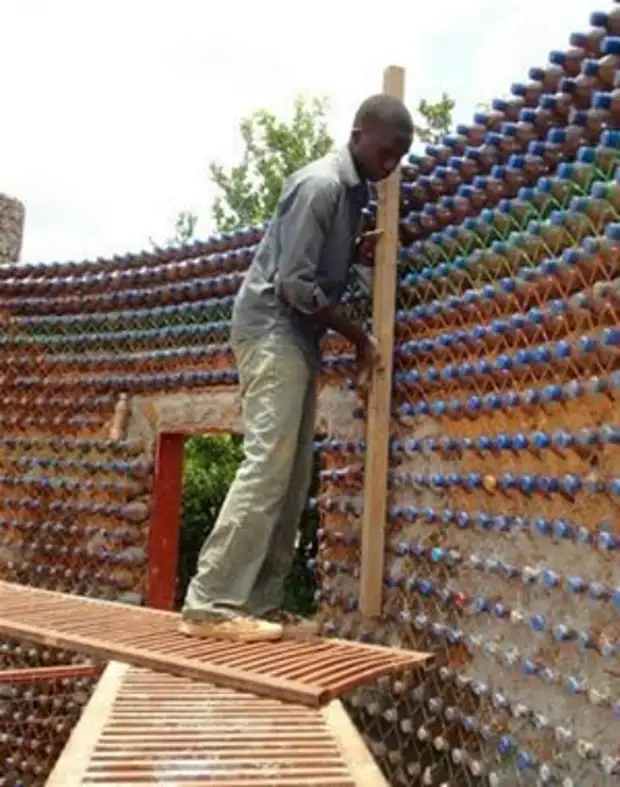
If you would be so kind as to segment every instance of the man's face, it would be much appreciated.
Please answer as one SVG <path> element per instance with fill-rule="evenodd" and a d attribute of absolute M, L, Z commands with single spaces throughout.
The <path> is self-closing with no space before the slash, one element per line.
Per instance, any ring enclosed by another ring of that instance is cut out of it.
<path fill-rule="evenodd" d="M 385 179 L 394 171 L 402 159 L 408 152 L 412 143 L 412 139 L 410 135 L 405 136 L 393 128 L 378 126 L 367 130 L 354 130 L 353 134 L 356 145 L 356 156 L 367 178 L 373 182 L 377 182 Z"/>

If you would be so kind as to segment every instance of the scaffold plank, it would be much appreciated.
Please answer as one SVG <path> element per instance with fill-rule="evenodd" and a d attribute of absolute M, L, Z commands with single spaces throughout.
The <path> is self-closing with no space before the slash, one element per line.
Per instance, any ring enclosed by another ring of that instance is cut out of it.
<path fill-rule="evenodd" d="M 208 785 L 212 787 L 297 787 L 301 784 L 316 787 L 387 787 L 387 783 L 339 701 L 333 700 L 322 708 L 308 708 L 169 675 L 164 675 L 112 661 L 108 667 L 47 782 L 46 787 L 82 787 L 89 784 L 104 787 L 123 787 L 127 785 Z"/>
<path fill-rule="evenodd" d="M 212 683 L 221 686 L 312 706 L 321 705 L 360 686 L 392 673 L 408 671 L 421 666 L 430 659 L 430 655 L 342 640 L 317 638 L 304 641 L 242 643 L 188 638 L 178 632 L 179 615 L 173 613 L 72 596 L 4 582 L 0 582 L 0 634 L 50 646 L 69 648 L 101 659 L 116 660 L 159 671 Z"/>

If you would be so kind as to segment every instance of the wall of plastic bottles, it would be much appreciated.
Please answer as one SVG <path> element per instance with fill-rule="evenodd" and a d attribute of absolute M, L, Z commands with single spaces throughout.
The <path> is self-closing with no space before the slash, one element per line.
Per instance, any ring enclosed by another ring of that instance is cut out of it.
<path fill-rule="evenodd" d="M 357 615 L 364 442 L 341 438 L 331 448 L 340 455 L 324 470 L 322 542 L 318 563 L 326 628 L 333 633 L 434 651 L 438 664 L 412 692 L 401 682 L 353 696 L 349 705 L 394 785 L 529 784 L 602 785 L 620 782 L 620 566 L 618 562 L 620 495 L 620 427 L 618 405 L 620 334 L 620 166 L 620 9 L 592 15 L 590 31 L 573 34 L 568 51 L 551 52 L 549 65 L 531 70 L 529 82 L 512 85 L 511 95 L 419 156 L 411 156 L 402 189 L 406 241 L 401 249 L 396 333 L 389 521 L 382 625 L 367 628 Z"/>
<path fill-rule="evenodd" d="M 322 522 L 317 563 L 319 613 L 326 633 L 433 651 L 438 661 L 415 687 L 389 680 L 350 697 L 349 708 L 393 785 L 616 785 L 620 778 L 619 552 L 620 426 L 618 421 L 620 216 L 620 8 L 592 15 L 589 31 L 572 35 L 569 49 L 551 52 L 548 65 L 531 69 L 528 81 L 421 155 L 412 155 L 403 170 L 391 453 L 389 517 L 382 621 L 370 627 L 357 612 L 364 447 L 364 411 L 360 405 L 349 419 L 327 419 L 329 430 L 317 445 L 324 459 L 317 505 Z M 263 230 L 252 228 L 184 247 L 87 262 L 0 266 L 0 579 L 139 604 L 145 601 L 153 469 L 153 449 L 114 430 L 121 395 L 152 397 L 209 391 L 237 382 L 227 338 L 232 299 Z M 354 358 L 338 339 L 327 339 L 322 383 L 349 396 Z M 43 651 L 4 641 L 1 650 L 10 668 L 42 665 Z M 24 783 L 33 754 L 24 748 L 21 775 L 5 785 Z M 60 664 L 79 659 L 49 652 L 46 660 Z M 36 726 L 21 726 L 20 740 L 34 739 Z M 364 311 L 353 290 L 349 307 Z"/>

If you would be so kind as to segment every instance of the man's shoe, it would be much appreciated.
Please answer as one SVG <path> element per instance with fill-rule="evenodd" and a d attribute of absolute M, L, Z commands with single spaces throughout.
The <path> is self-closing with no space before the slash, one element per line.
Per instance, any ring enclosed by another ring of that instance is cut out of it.
<path fill-rule="evenodd" d="M 315 637 L 320 634 L 320 627 L 317 621 L 300 617 L 284 610 L 276 610 L 265 615 L 264 618 L 270 625 L 279 625 L 282 630 L 282 635 L 283 639 L 306 639 Z"/>
<path fill-rule="evenodd" d="M 283 627 L 278 623 L 242 615 L 220 620 L 194 620 L 187 618 L 182 618 L 179 625 L 179 632 L 189 636 L 204 639 L 210 639 L 243 642 L 276 641 L 283 638 Z"/>

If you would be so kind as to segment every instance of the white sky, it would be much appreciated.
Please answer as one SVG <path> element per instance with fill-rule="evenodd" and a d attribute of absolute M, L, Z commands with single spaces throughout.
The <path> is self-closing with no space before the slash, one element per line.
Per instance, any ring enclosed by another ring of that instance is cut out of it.
<path fill-rule="evenodd" d="M 262 106 L 287 114 L 298 91 L 331 97 L 331 133 L 344 142 L 353 112 L 366 95 L 380 90 L 383 67 L 393 63 L 407 68 L 407 101 L 412 107 L 423 97 L 434 100 L 446 89 L 457 101 L 455 121 L 469 122 L 477 103 L 508 94 L 511 82 L 525 80 L 529 66 L 546 64 L 549 51 L 566 48 L 571 31 L 587 29 L 591 11 L 610 9 L 611 0 L 380 0 L 319 0 L 301 5 L 287 0 L 0 0 L 0 189 L 26 203 L 26 234 L 22 257 L 26 261 L 83 259 L 149 248 L 149 237 L 162 242 L 171 236 L 174 217 L 184 207 L 199 214 L 199 235 L 209 234 L 212 193 L 206 167 L 212 158 L 231 163 L 239 150 L 237 130 L 239 119 Z"/>

